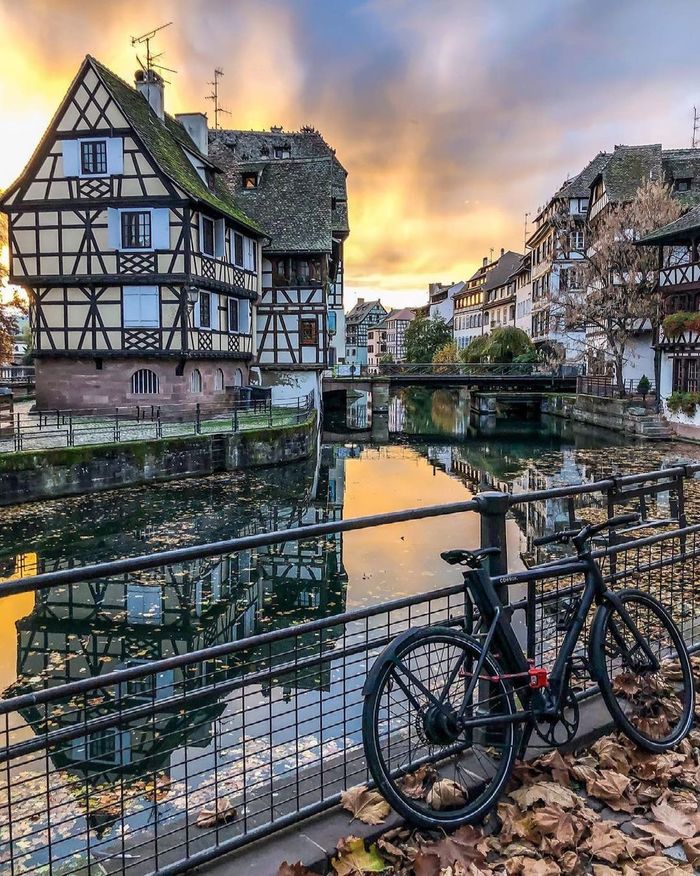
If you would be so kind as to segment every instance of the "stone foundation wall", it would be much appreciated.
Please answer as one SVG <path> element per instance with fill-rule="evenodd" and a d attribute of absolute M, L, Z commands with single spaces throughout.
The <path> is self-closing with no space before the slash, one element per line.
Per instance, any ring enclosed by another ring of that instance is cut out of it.
<path fill-rule="evenodd" d="M 81 494 L 152 482 L 206 475 L 219 472 L 290 463 L 309 457 L 314 453 L 317 437 L 317 418 L 315 412 L 306 423 L 247 431 L 239 433 L 177 437 L 155 440 L 0 454 L 0 506 Z"/>
<path fill-rule="evenodd" d="M 180 404 L 193 407 L 197 403 L 209 405 L 226 404 L 226 387 L 248 383 L 248 363 L 238 360 L 187 360 L 182 375 L 177 374 L 178 360 L 143 357 L 124 359 L 103 358 L 99 370 L 95 359 L 40 358 L 36 360 L 36 404 L 39 409 L 95 410 L 120 406 L 160 404 Z M 132 394 L 131 379 L 133 374 L 140 369 L 152 370 L 158 377 L 158 395 Z M 201 377 L 201 392 L 192 392 L 192 371 L 199 370 Z M 223 390 L 215 389 L 218 370 L 223 371 Z"/>

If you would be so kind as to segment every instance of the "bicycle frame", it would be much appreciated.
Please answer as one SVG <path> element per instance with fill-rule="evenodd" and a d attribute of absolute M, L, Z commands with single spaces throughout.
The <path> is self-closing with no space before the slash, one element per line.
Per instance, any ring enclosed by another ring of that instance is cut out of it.
<path fill-rule="evenodd" d="M 542 707 L 537 710 L 544 717 L 553 717 L 560 713 L 568 688 L 573 655 L 593 603 L 611 602 L 634 636 L 653 670 L 658 669 L 658 662 L 619 599 L 606 585 L 599 567 L 588 550 L 575 559 L 567 559 L 497 579 L 498 585 L 507 586 L 563 575 L 584 574 L 584 585 L 579 605 L 567 631 L 550 673 L 548 690 L 533 690 L 524 685 L 521 697 L 528 708 L 535 693 L 541 693 Z M 471 674 L 472 678 L 467 688 L 459 717 L 463 727 L 469 729 L 490 723 L 489 717 L 471 718 L 464 717 L 474 689 L 480 679 L 486 654 L 493 642 L 499 661 L 505 670 L 504 677 L 519 676 L 527 677 L 531 667 L 507 616 L 507 607 L 502 604 L 488 571 L 483 566 L 464 573 L 465 585 L 478 612 L 483 626 L 487 628 L 481 656 Z M 494 718 L 494 722 L 509 722 L 518 723 L 531 718 L 531 711 L 520 711 L 506 718 L 502 716 Z M 618 632 L 618 641 L 624 643 Z"/>

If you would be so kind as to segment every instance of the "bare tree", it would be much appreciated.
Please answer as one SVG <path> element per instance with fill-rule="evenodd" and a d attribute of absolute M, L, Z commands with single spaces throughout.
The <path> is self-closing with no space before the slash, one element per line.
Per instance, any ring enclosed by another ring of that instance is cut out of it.
<path fill-rule="evenodd" d="M 656 249 L 635 245 L 636 240 L 653 230 L 677 218 L 683 211 L 682 205 L 671 196 L 669 187 L 661 182 L 645 181 L 632 200 L 609 208 L 589 231 L 586 253 L 575 270 L 575 277 L 570 277 L 551 296 L 569 330 L 593 329 L 598 337 L 603 341 L 614 364 L 616 382 L 620 393 L 624 391 L 623 368 L 633 334 L 650 327 L 654 343 L 663 317 L 663 305 L 658 286 L 658 267 Z M 566 233 L 566 220 L 560 218 L 560 237 Z M 657 388 L 659 381 L 660 358 L 657 351 L 656 378 Z"/>

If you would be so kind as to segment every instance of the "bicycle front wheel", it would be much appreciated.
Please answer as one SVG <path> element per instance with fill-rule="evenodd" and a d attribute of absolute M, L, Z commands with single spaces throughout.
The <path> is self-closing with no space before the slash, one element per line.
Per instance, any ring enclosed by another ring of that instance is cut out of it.
<path fill-rule="evenodd" d="M 693 722 L 694 690 L 691 662 L 681 634 L 668 612 L 657 600 L 641 591 L 627 590 L 615 594 L 620 603 L 619 608 L 611 602 L 604 603 L 597 612 L 591 633 L 590 648 L 591 667 L 607 707 L 620 730 L 641 747 L 653 752 L 663 752 L 680 742 L 687 734 Z"/>
<path fill-rule="evenodd" d="M 488 654 L 480 677 L 467 703 L 465 698 L 481 648 L 479 642 L 448 628 L 430 628 L 415 631 L 389 646 L 378 659 L 379 666 L 365 699 L 363 713 L 363 739 L 369 770 L 383 796 L 402 817 L 423 828 L 448 828 L 481 820 L 495 804 L 509 777 L 518 751 L 522 729 L 511 719 L 516 710 L 512 689 L 495 660 Z"/>

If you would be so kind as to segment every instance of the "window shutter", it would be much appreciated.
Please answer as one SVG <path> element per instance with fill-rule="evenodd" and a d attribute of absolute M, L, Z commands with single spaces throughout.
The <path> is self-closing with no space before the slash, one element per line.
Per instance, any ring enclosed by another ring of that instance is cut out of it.
<path fill-rule="evenodd" d="M 225 220 L 219 218 L 215 223 L 215 256 L 218 258 L 223 258 L 225 254 Z"/>
<path fill-rule="evenodd" d="M 80 145 L 78 140 L 62 140 L 63 169 L 65 177 L 76 177 L 80 175 Z"/>
<path fill-rule="evenodd" d="M 123 320 L 125 326 L 131 326 L 140 324 L 140 291 L 138 287 L 123 287 Z"/>
<path fill-rule="evenodd" d="M 152 245 L 154 249 L 166 250 L 170 249 L 170 241 L 169 208 L 152 209 L 151 219 L 152 225 Z"/>
<path fill-rule="evenodd" d="M 248 300 L 239 300 L 239 332 L 248 334 L 250 330 L 249 325 L 249 304 Z"/>
<path fill-rule="evenodd" d="M 120 211 L 116 208 L 107 208 L 108 220 L 108 248 L 117 250 L 121 248 Z"/>
<path fill-rule="evenodd" d="M 107 144 L 107 173 L 111 175 L 122 175 L 124 171 L 123 152 L 123 138 L 108 138 L 106 142 Z"/>
<path fill-rule="evenodd" d="M 141 287 L 140 301 L 141 319 L 141 325 L 148 327 L 160 327 L 159 287 Z"/>
<path fill-rule="evenodd" d="M 244 238 L 244 267 L 246 270 L 253 271 L 255 266 L 254 263 L 254 241 L 249 238 Z"/>

